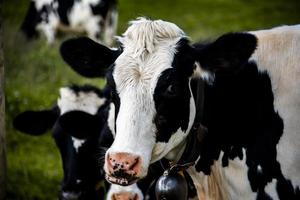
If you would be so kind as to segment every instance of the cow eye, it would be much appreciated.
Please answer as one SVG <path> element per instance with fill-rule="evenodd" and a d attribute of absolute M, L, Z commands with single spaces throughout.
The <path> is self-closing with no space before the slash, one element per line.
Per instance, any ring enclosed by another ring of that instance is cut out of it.
<path fill-rule="evenodd" d="M 169 96 L 174 96 L 176 93 L 175 86 L 173 85 L 169 85 L 166 90 L 166 94 Z"/>
<path fill-rule="evenodd" d="M 159 115 L 156 119 L 157 120 L 155 120 L 157 125 L 160 126 L 164 126 L 162 125 L 166 124 L 167 120 L 166 119 L 163 115 Z"/>

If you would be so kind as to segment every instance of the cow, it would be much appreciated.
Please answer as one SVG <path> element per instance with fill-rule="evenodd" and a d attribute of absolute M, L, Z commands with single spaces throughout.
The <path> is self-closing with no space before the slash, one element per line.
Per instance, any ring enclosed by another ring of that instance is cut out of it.
<path fill-rule="evenodd" d="M 109 200 L 142 200 L 144 199 L 143 195 L 141 191 L 138 187 L 137 184 L 135 184 L 128 186 L 121 186 L 114 184 L 112 184 L 110 190 L 108 191 L 106 199 Z M 132 192 L 133 190 L 134 192 L 134 193 Z"/>
<path fill-rule="evenodd" d="M 118 16 L 117 9 L 117 0 L 31 0 L 28 11 L 22 24 L 21 29 L 25 36 L 30 39 L 38 36 L 39 32 L 41 32 L 46 36 L 48 44 L 52 44 L 55 40 L 56 34 L 58 30 L 68 32 L 86 32 L 89 37 L 96 41 L 101 42 L 101 41 L 110 46 L 113 42 L 113 37 L 116 32 Z"/>
<path fill-rule="evenodd" d="M 113 139 L 111 133 L 100 132 L 105 129 L 108 111 L 107 108 L 109 102 L 104 91 L 88 85 L 82 86 L 75 86 L 63 87 L 60 90 L 60 97 L 57 101 L 57 104 L 50 109 L 46 109 L 38 111 L 26 111 L 18 115 L 14 120 L 14 127 L 18 130 L 28 134 L 37 136 L 45 133 L 51 129 L 53 138 L 60 152 L 63 166 L 64 177 L 62 181 L 61 190 L 58 198 L 62 200 L 91 199 L 104 199 L 105 192 L 104 185 L 104 175 L 99 158 L 101 151 L 100 147 L 109 147 Z"/>
<path fill-rule="evenodd" d="M 186 34 L 175 24 L 161 20 L 150 20 L 143 17 L 132 22 L 120 39 L 121 47 L 117 49 L 111 49 L 85 38 L 72 39 L 63 43 L 60 50 L 64 60 L 81 74 L 92 77 L 107 72 L 107 83 L 111 90 L 114 114 L 113 123 L 115 138 L 113 144 L 106 152 L 104 169 L 109 182 L 121 185 L 129 185 L 146 176 L 150 164 L 165 157 L 176 163 L 191 154 L 198 153 L 193 158 L 194 164 L 187 171 L 191 176 L 196 187 L 198 199 L 299 199 L 300 171 L 299 133 L 300 115 L 300 38 L 300 25 L 284 26 L 266 30 L 248 32 L 228 33 L 211 42 L 191 44 Z M 190 135 L 202 125 L 207 130 L 205 135 L 196 135 L 190 140 Z"/>

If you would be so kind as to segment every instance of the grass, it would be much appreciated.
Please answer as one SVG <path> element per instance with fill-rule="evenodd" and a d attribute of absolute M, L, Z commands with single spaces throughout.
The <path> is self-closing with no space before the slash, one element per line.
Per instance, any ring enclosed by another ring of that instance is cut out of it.
<path fill-rule="evenodd" d="M 58 50 L 60 44 L 66 37 L 60 39 L 51 47 L 47 46 L 44 38 L 28 43 L 18 31 L 23 18 L 26 12 L 29 0 L 4 0 L 3 10 L 4 24 L 4 51 L 6 76 L 5 81 L 6 103 L 6 119 L 8 162 L 8 176 L 7 199 L 19 200 L 46 199 L 44 200 L 56 199 L 62 174 L 62 170 L 59 153 L 49 133 L 39 137 L 34 137 L 22 134 L 14 130 L 11 124 L 13 117 L 22 111 L 30 109 L 36 110 L 50 107 L 56 101 L 59 87 L 75 83 L 81 84 L 88 83 L 100 86 L 104 84 L 104 80 L 87 80 L 74 73 L 60 58 Z M 202 39 L 213 38 L 225 32 L 261 29 L 286 24 L 300 23 L 300 0 L 274 0 L 270 1 L 252 0 L 173 0 L 119 0 L 119 34 L 125 31 L 128 21 L 140 16 L 146 16 L 155 19 L 159 18 L 173 22 L 179 26 L 195 41 Z"/>

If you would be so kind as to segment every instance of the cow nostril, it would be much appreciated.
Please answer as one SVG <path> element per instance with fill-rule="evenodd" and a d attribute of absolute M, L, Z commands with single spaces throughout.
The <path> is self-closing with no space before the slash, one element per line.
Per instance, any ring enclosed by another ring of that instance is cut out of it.
<path fill-rule="evenodd" d="M 139 157 L 138 157 L 136 158 L 135 158 L 134 162 L 130 167 L 129 169 L 132 170 L 136 167 L 139 162 Z"/>
<path fill-rule="evenodd" d="M 140 169 L 141 162 L 141 158 L 138 156 L 133 154 L 120 152 L 122 153 L 110 153 L 108 159 L 107 157 L 108 165 L 108 171 L 111 172 L 111 171 L 113 172 L 109 174 L 112 174 L 118 171 L 132 175 L 135 175 L 139 173 Z"/>
<path fill-rule="evenodd" d="M 131 200 L 138 200 L 138 196 L 139 195 L 135 194 L 133 199 Z"/>

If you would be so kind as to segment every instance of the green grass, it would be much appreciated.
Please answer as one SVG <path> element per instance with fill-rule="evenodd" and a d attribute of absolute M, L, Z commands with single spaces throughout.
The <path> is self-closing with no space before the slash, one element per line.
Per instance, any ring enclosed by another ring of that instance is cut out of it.
<path fill-rule="evenodd" d="M 27 42 L 18 31 L 26 11 L 29 0 L 4 0 L 3 10 L 4 24 L 4 49 L 6 78 L 5 82 L 6 98 L 6 119 L 8 162 L 8 199 L 18 200 L 45 199 L 56 199 L 60 181 L 62 177 L 62 170 L 59 153 L 49 133 L 39 137 L 28 136 L 15 131 L 11 124 L 13 117 L 22 111 L 30 109 L 36 110 L 50 107 L 56 101 L 59 87 L 68 85 L 72 83 L 90 83 L 101 86 L 105 84 L 103 80 L 87 80 L 74 73 L 60 58 L 58 50 L 63 37 L 52 46 L 48 47 L 44 38 L 31 42 Z M 173 22 L 179 26 L 194 40 L 213 38 L 225 32 L 249 30 L 268 28 L 279 25 L 300 23 L 300 0 L 274 0 L 270 1 L 254 0 L 158 0 L 119 0 L 119 35 L 125 30 L 129 21 L 139 16 L 146 16 L 155 19 L 159 18 Z"/>

